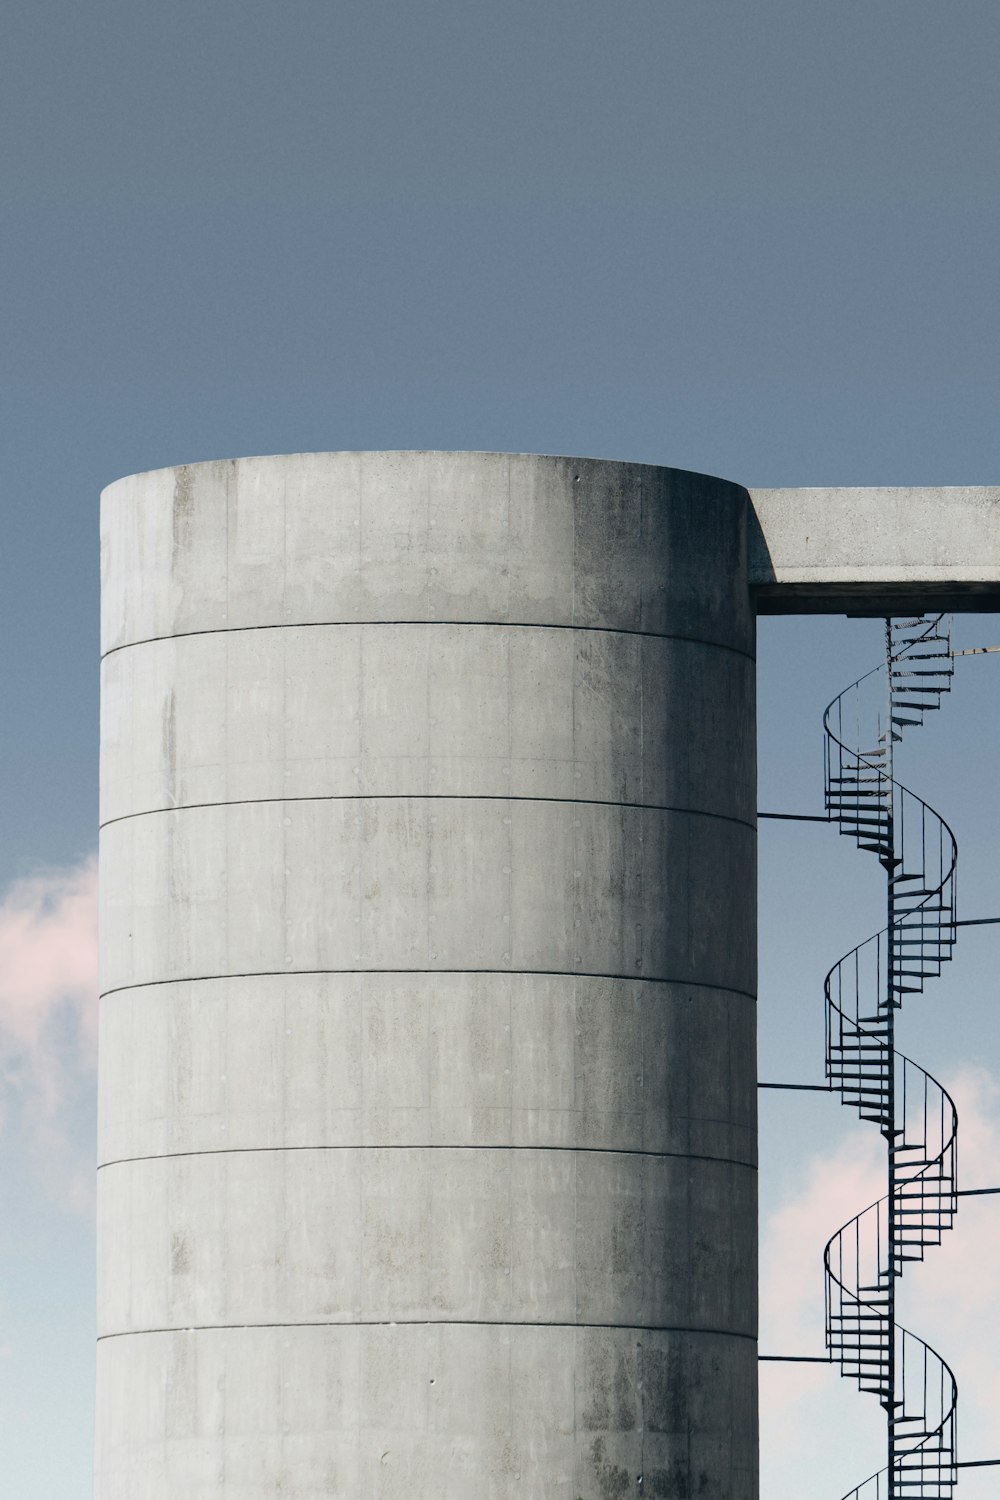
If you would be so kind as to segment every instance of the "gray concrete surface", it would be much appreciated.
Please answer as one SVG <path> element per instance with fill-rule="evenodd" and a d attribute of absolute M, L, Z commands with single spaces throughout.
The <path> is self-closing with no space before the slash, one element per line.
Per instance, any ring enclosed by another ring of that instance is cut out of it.
<path fill-rule="evenodd" d="M 745 491 L 722 481 L 653 467 L 521 455 L 412 453 L 305 455 L 197 465 L 123 479 L 103 495 L 102 909 L 97 1500 L 355 1500 L 578 1500 L 634 1495 L 756 1500 L 756 1359 L 754 673 Z"/>
<path fill-rule="evenodd" d="M 140 1495 L 168 1500 L 291 1494 L 298 1500 L 377 1495 L 388 1500 L 469 1500 L 469 1496 L 650 1494 L 670 1500 L 690 1493 L 690 1474 L 725 1475 L 726 1489 L 702 1488 L 703 1495 L 749 1493 L 756 1479 L 732 1467 L 735 1455 L 753 1456 L 756 1445 L 756 1345 L 721 1335 L 543 1325 L 432 1324 L 310 1327 L 289 1331 L 272 1327 L 166 1331 L 99 1343 L 98 1451 L 104 1456 L 99 1493 L 122 1500 Z"/>
<path fill-rule="evenodd" d="M 750 527 L 750 580 L 759 613 L 841 612 L 876 615 L 921 612 L 927 609 L 1000 611 L 1000 487 L 816 488 L 750 491 L 754 515 Z"/>

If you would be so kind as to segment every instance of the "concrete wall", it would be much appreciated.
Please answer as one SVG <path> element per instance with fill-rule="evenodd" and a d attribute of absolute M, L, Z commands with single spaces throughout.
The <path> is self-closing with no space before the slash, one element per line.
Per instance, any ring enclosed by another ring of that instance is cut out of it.
<path fill-rule="evenodd" d="M 375 1500 L 605 1500 L 628 1495 L 756 1500 L 756 1351 L 754 673 L 744 491 L 717 480 L 635 465 L 485 454 L 313 454 L 200 465 L 122 479 L 103 495 L 102 938 L 99 1219 L 99 1365 L 96 1500 Z"/>

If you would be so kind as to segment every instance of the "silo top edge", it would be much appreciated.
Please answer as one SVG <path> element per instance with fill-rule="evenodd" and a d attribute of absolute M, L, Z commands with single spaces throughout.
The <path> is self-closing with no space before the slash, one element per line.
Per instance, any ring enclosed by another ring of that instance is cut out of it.
<path fill-rule="evenodd" d="M 353 449 L 311 450 L 239 455 L 157 466 L 120 475 L 101 489 L 102 498 L 121 484 L 184 470 L 194 471 L 244 464 L 291 462 L 297 460 L 335 458 L 465 458 L 533 460 L 564 464 L 598 465 L 648 471 L 707 481 L 743 492 L 745 486 L 723 476 L 674 466 L 605 456 L 558 454 L 523 450 L 435 449 Z"/>
<path fill-rule="evenodd" d="M 545 624 L 683 635 L 752 650 L 752 622 L 746 578 L 747 491 L 727 481 L 686 471 L 617 461 L 435 450 L 393 450 L 270 456 L 184 465 L 121 479 L 102 494 L 102 651 L 169 635 L 299 623 L 437 621 Z"/>

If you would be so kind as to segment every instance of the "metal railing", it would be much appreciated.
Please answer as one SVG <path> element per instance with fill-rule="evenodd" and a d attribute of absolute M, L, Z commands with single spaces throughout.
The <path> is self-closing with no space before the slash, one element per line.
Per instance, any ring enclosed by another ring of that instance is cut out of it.
<path fill-rule="evenodd" d="M 887 1143 L 888 1192 L 833 1234 L 824 1251 L 826 1344 L 830 1358 L 862 1390 L 877 1395 L 887 1414 L 888 1464 L 847 1495 L 844 1500 L 951 1500 L 956 1480 L 956 1384 L 950 1368 L 927 1344 L 895 1322 L 895 1287 L 908 1262 L 919 1261 L 952 1225 L 957 1208 L 957 1115 L 952 1097 L 927 1071 L 895 1049 L 895 1015 L 907 995 L 921 992 L 952 955 L 956 937 L 955 883 L 957 848 L 951 829 L 931 807 L 893 778 L 893 751 L 908 728 L 919 726 L 950 688 L 954 662 L 942 615 L 886 622 L 886 663 L 853 683 L 826 709 L 824 794 L 827 817 L 862 850 L 874 853 L 887 873 L 886 926 L 839 960 L 825 977 L 825 1066 L 830 1086 L 862 1119 L 877 1124 Z"/>

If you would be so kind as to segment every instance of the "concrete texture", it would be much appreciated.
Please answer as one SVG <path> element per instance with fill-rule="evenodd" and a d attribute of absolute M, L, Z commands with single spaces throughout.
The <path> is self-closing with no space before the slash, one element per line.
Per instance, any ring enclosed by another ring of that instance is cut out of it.
<path fill-rule="evenodd" d="M 310 454 L 198 465 L 123 479 L 103 495 L 102 930 L 99 1221 L 99 1366 L 96 1500 L 406 1499 L 603 1500 L 630 1495 L 756 1500 L 756 1357 L 754 676 L 746 491 L 717 479 L 643 466 L 514 454 Z"/>
<path fill-rule="evenodd" d="M 440 1144 L 649 1151 L 755 1163 L 754 1007 L 734 1004 L 731 991 L 644 980 L 533 974 L 434 973 L 281 974 L 177 982 L 118 991 L 102 999 L 100 1057 L 109 1079 L 128 1079 L 128 1087 L 102 1088 L 99 1152 L 104 1163 L 174 1153 L 283 1147 Z"/>
<path fill-rule="evenodd" d="M 719 703 L 734 703 L 745 737 L 753 721 L 753 674 L 745 656 L 690 641 L 629 632 L 441 624 L 433 625 L 323 625 L 208 633 L 158 641 L 109 655 L 104 666 L 103 822 L 178 805 L 324 796 L 429 796 L 446 789 L 453 795 L 594 800 L 635 805 L 702 808 L 753 823 L 756 795 L 742 744 L 730 777 L 720 782 L 698 746 L 720 735 Z M 671 718 L 684 683 L 698 679 L 705 688 L 689 705 L 693 718 L 688 736 L 671 735 Z"/>
<path fill-rule="evenodd" d="M 929 610 L 1000 611 L 1000 487 L 874 488 L 751 490 L 754 519 L 750 527 L 750 580 L 759 613 L 838 612 L 879 615 Z"/>
<path fill-rule="evenodd" d="M 213 1500 L 220 1495 L 294 1495 L 296 1500 L 377 1495 L 387 1500 L 426 1496 L 449 1500 L 516 1495 L 648 1495 L 664 1500 L 695 1494 L 689 1476 L 725 1474 L 727 1489 L 702 1488 L 703 1495 L 753 1492 L 756 1482 L 756 1344 L 717 1335 L 575 1327 L 437 1324 L 283 1330 L 275 1327 L 174 1331 L 103 1340 L 98 1348 L 100 1492 L 111 1499 Z M 734 1455 L 753 1467 L 735 1468 Z"/>

